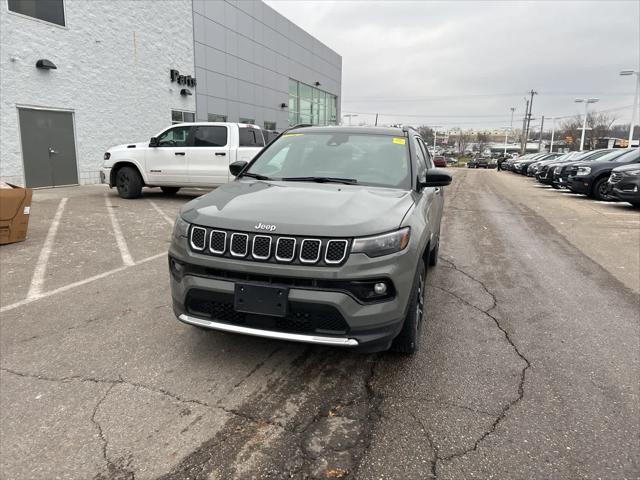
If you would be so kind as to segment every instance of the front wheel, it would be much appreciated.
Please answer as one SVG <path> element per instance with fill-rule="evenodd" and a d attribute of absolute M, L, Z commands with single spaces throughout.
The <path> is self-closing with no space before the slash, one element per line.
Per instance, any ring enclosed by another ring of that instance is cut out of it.
<path fill-rule="evenodd" d="M 436 242 L 436 244 L 429 254 L 429 266 L 436 266 L 438 262 L 439 246 L 439 233 Z"/>
<path fill-rule="evenodd" d="M 590 196 L 597 200 L 607 201 L 611 201 L 613 198 L 609 195 L 608 190 L 608 178 L 604 177 L 596 181 L 594 185 Z"/>
<path fill-rule="evenodd" d="M 142 179 L 138 171 L 132 167 L 123 167 L 116 173 L 116 185 L 118 193 L 121 198 L 130 199 L 138 198 L 141 194 L 143 183 Z"/>
<path fill-rule="evenodd" d="M 165 194 L 170 195 L 175 195 L 179 191 L 181 187 L 160 187 L 162 192 Z"/>
<path fill-rule="evenodd" d="M 414 353 L 418 350 L 419 338 L 424 315 L 424 301 L 426 278 L 426 267 L 424 262 L 420 261 L 413 287 L 411 293 L 408 311 L 404 321 L 402 329 L 398 335 L 393 341 L 391 348 L 394 352 L 410 354 Z"/>

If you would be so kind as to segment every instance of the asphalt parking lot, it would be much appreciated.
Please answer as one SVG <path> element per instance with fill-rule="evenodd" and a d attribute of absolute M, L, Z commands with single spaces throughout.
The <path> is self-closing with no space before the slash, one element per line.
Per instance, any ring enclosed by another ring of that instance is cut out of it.
<path fill-rule="evenodd" d="M 28 241 L 0 248 L 0 337 L 1 477 L 9 479 L 89 479 L 356 478 L 360 479 L 575 478 L 631 479 L 640 477 L 640 213 L 625 204 L 609 204 L 534 186 L 531 180 L 505 172 L 456 169 L 446 196 L 440 263 L 428 272 L 427 319 L 420 352 L 411 357 L 388 354 L 368 355 L 198 330 L 177 322 L 171 312 L 166 255 L 173 219 L 181 205 L 203 192 L 193 191 L 169 197 L 151 189 L 140 200 L 123 200 L 101 185 L 35 191 Z"/>

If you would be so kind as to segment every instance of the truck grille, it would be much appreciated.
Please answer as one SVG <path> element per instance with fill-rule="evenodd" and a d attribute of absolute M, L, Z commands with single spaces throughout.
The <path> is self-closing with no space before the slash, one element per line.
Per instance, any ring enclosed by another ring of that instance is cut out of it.
<path fill-rule="evenodd" d="M 349 331 L 349 327 L 341 313 L 335 308 L 331 306 L 298 302 L 290 302 L 290 309 L 286 317 L 275 317 L 263 315 L 247 314 L 234 310 L 234 295 L 193 289 L 188 294 L 185 303 L 186 310 L 193 315 L 210 319 L 229 324 L 246 326 L 254 328 L 284 332 L 344 334 Z"/>
<path fill-rule="evenodd" d="M 349 239 L 310 238 L 239 232 L 234 232 L 197 226 L 192 226 L 189 235 L 189 243 L 192 250 L 199 253 L 218 257 L 233 258 L 275 263 L 289 263 L 301 265 L 334 266 L 344 263 L 348 257 L 350 243 Z"/>

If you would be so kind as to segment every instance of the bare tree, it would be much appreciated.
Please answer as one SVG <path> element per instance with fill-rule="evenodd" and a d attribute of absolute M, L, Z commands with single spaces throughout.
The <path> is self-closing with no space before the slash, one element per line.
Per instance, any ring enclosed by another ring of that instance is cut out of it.
<path fill-rule="evenodd" d="M 598 138 L 608 137 L 611 136 L 611 129 L 616 119 L 616 116 L 611 116 L 605 113 L 589 113 L 587 116 L 587 126 L 590 128 L 585 135 L 586 139 L 585 144 L 588 144 L 590 149 L 594 149 Z"/>
<path fill-rule="evenodd" d="M 434 132 L 432 128 L 423 125 L 423 126 L 418 127 L 418 131 L 422 138 L 425 142 L 427 145 L 431 145 L 433 142 L 434 136 Z"/>
<path fill-rule="evenodd" d="M 479 153 L 482 154 L 489 142 L 489 137 L 490 136 L 485 133 L 477 133 L 476 138 L 476 143 Z"/>
<path fill-rule="evenodd" d="M 459 154 L 463 155 L 465 152 L 472 138 L 471 134 L 461 131 L 457 137 L 458 150 Z"/>

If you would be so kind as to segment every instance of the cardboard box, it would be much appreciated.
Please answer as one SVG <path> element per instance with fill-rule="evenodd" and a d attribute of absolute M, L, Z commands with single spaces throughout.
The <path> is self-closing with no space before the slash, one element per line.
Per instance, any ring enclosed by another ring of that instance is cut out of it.
<path fill-rule="evenodd" d="M 0 244 L 5 244 L 23 241 L 26 239 L 32 198 L 32 190 L 3 182 L 0 182 Z"/>

